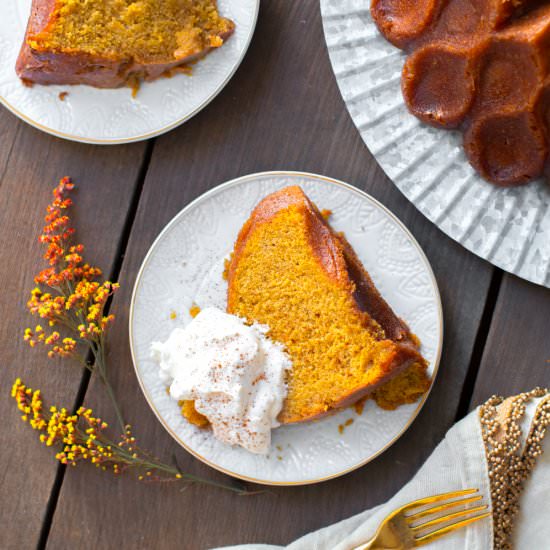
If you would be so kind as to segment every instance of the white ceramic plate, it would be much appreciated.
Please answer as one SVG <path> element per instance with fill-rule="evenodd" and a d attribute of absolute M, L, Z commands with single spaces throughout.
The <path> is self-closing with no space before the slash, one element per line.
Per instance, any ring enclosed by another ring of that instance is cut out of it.
<path fill-rule="evenodd" d="M 259 7 L 259 0 L 217 0 L 220 14 L 233 20 L 236 25 L 235 33 L 221 48 L 213 52 L 194 66 L 192 77 L 181 74 L 142 85 L 136 98 L 132 98 L 130 89 L 102 90 L 87 86 L 35 86 L 31 88 L 24 86 L 15 73 L 15 64 L 24 35 L 32 0 L 2 0 L 2 16 L 0 20 L 0 102 L 16 115 L 30 124 L 48 133 L 67 139 L 89 143 L 114 144 L 137 141 L 153 137 L 168 131 L 181 124 L 197 113 L 213 99 L 227 83 L 242 61 L 252 37 L 256 23 Z M 59 100 L 60 92 L 69 92 L 64 101 Z"/>
<path fill-rule="evenodd" d="M 429 219 L 448 235 L 472 252 L 501 268 L 527 280 L 550 287 L 550 184 L 541 180 L 522 187 L 502 189 L 485 182 L 469 164 L 464 153 L 460 133 L 441 130 L 423 124 L 408 112 L 402 97 L 400 83 L 405 54 L 387 42 L 380 34 L 370 16 L 368 0 L 321 0 L 324 31 L 331 62 L 340 90 L 349 112 L 366 145 L 386 173 L 409 200 Z"/>
<path fill-rule="evenodd" d="M 427 396 L 420 402 L 387 412 L 368 401 L 361 416 L 349 409 L 319 421 L 301 425 L 284 426 L 274 430 L 269 456 L 254 455 L 241 448 L 228 446 L 216 440 L 208 430 L 201 430 L 187 422 L 181 415 L 177 404 L 167 394 L 165 385 L 159 379 L 157 365 L 150 358 L 150 346 L 153 341 L 165 339 L 174 327 L 190 322 L 189 308 L 196 302 L 200 307 L 213 306 L 226 309 L 226 284 L 222 277 L 224 259 L 231 251 L 238 232 L 255 205 L 268 194 L 287 185 L 300 185 L 318 207 L 332 209 L 331 223 L 336 230 L 344 232 L 380 290 L 399 316 L 404 318 L 423 343 L 422 351 L 430 364 L 430 373 L 435 376 L 440 356 L 443 331 L 440 299 L 436 283 L 428 261 L 414 238 L 395 216 L 370 196 L 347 184 L 317 175 L 292 172 L 267 172 L 243 177 L 214 188 L 184 208 L 163 230 L 147 254 L 136 281 L 130 311 L 130 342 L 135 369 L 146 399 L 165 428 L 188 451 L 207 464 L 230 475 L 259 483 L 288 485 L 312 483 L 341 475 L 370 461 L 393 443 L 413 421 Z M 340 435 L 338 427 L 351 417 L 355 421 Z"/>

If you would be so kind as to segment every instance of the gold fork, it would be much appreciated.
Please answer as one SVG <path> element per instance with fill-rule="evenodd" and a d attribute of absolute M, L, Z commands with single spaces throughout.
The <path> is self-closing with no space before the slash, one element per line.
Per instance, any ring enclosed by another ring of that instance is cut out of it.
<path fill-rule="evenodd" d="M 490 512 L 484 512 L 489 506 L 483 505 L 460 509 L 454 512 L 450 510 L 481 500 L 483 495 L 476 494 L 479 489 L 466 489 L 418 499 L 403 506 L 388 515 L 382 522 L 372 539 L 352 550 L 407 550 L 424 545 L 453 531 L 489 516 Z M 427 516 L 436 516 L 431 519 Z M 444 510 L 446 514 L 441 515 Z"/>

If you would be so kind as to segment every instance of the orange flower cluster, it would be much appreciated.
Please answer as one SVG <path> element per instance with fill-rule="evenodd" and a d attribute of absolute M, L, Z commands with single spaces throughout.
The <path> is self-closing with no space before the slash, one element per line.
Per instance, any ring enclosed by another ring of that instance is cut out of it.
<path fill-rule="evenodd" d="M 74 354 L 77 344 L 75 340 L 69 337 L 62 338 L 58 331 L 54 331 L 47 336 L 41 325 L 37 325 L 33 331 L 29 328 L 25 329 L 24 336 L 24 340 L 28 342 L 31 347 L 33 347 L 38 343 L 42 343 L 46 346 L 51 348 L 48 352 L 49 357 L 59 356 L 62 357 L 68 357 Z"/>
<path fill-rule="evenodd" d="M 82 255 L 84 248 L 82 244 L 71 245 L 70 242 L 75 230 L 69 226 L 71 220 L 65 211 L 72 205 L 72 200 L 66 196 L 75 187 L 69 178 L 63 178 L 53 192 L 54 200 L 47 208 L 46 223 L 39 241 L 48 246 L 44 255 L 50 266 L 42 271 L 34 278 L 37 284 L 49 287 L 50 291 L 44 291 L 38 286 L 32 290 L 27 306 L 31 313 L 47 321 L 50 327 L 58 325 L 74 332 L 78 338 L 62 338 L 58 330 L 47 334 L 39 324 L 34 331 L 29 328 L 25 330 L 24 339 L 33 347 L 40 343 L 46 346 L 50 357 L 65 357 L 77 354 L 78 340 L 96 347 L 114 319 L 114 315 L 104 315 L 104 308 L 109 297 L 119 288 L 118 284 L 107 281 L 101 283 L 94 280 L 102 274 L 100 269 L 85 263 Z"/>
<path fill-rule="evenodd" d="M 50 265 L 35 278 L 36 283 L 50 288 L 46 291 L 39 286 L 32 290 L 28 305 L 29 311 L 47 322 L 50 328 L 49 333 L 40 325 L 25 330 L 24 339 L 32 348 L 39 344 L 45 346 L 50 357 L 69 357 L 77 360 L 93 373 L 97 373 L 113 405 L 121 432 L 120 440 L 116 442 L 106 434 L 107 424 L 93 414 L 91 409 L 81 407 L 73 414 L 65 408 L 44 408 L 40 390 L 29 389 L 18 377 L 12 388 L 12 396 L 15 400 L 24 420 L 40 433 L 40 439 L 45 445 L 59 448 L 56 457 L 62 464 L 74 466 L 80 461 L 90 462 L 104 470 L 109 469 L 117 474 L 127 469 L 137 470 L 139 479 L 166 481 L 181 480 L 188 483 L 200 483 L 230 490 L 239 494 L 251 494 L 245 490 L 221 484 L 181 472 L 178 467 L 164 464 L 137 446 L 129 425 L 126 425 L 107 374 L 105 339 L 107 329 L 115 317 L 104 313 L 108 299 L 120 287 L 116 283 L 96 281 L 102 271 L 84 262 L 82 254 L 85 248 L 80 244 L 69 244 L 74 232 L 66 212 L 73 202 L 66 196 L 74 187 L 69 178 L 63 178 L 54 190 L 54 201 L 47 207 L 46 224 L 39 241 L 48 246 L 44 257 Z M 60 331 L 70 332 L 71 336 L 62 336 Z"/>

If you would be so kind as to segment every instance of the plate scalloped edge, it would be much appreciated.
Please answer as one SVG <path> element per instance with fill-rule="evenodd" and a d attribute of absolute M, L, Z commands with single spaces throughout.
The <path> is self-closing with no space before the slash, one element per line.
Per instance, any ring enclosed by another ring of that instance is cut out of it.
<path fill-rule="evenodd" d="M 130 143 L 158 136 L 171 130 L 187 121 L 210 103 L 228 83 L 244 58 L 252 39 L 258 17 L 260 0 L 218 0 L 220 12 L 236 22 L 235 34 L 220 49 L 211 53 L 195 66 L 192 77 L 180 74 L 143 84 L 136 98 L 132 98 L 130 88 L 103 90 L 87 86 L 24 86 L 15 73 L 15 63 L 24 34 L 31 0 L 6 0 L 5 12 L 0 20 L 0 103 L 18 117 L 34 127 L 52 135 L 73 141 L 104 145 Z M 60 92 L 69 92 L 62 102 L 59 98 Z"/>

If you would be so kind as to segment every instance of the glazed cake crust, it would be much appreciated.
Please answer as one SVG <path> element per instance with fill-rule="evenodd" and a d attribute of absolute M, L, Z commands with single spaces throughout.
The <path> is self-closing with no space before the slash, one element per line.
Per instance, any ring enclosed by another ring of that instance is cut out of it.
<path fill-rule="evenodd" d="M 550 133 L 547 94 L 550 84 L 550 1 L 535 0 L 371 0 L 371 14 L 380 31 L 388 41 L 407 52 L 408 56 L 404 66 L 401 81 L 403 97 L 409 111 L 423 122 L 439 128 L 458 128 L 462 133 L 465 152 L 471 164 L 484 179 L 499 186 L 513 186 L 522 185 L 548 173 Z"/>

